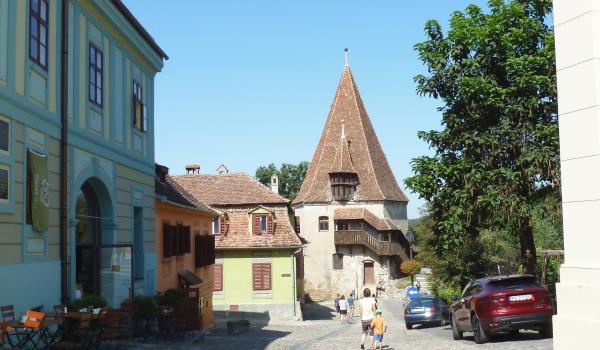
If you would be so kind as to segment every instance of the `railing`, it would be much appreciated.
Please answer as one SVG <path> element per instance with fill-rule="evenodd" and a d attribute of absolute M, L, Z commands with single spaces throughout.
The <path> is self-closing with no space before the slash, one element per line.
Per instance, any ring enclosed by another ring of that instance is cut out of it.
<path fill-rule="evenodd" d="M 370 249 L 377 254 L 382 256 L 399 255 L 404 260 L 408 259 L 407 255 L 400 244 L 400 243 L 386 241 L 382 241 L 362 230 L 339 230 L 334 232 L 334 243 L 337 245 L 363 245 Z"/>

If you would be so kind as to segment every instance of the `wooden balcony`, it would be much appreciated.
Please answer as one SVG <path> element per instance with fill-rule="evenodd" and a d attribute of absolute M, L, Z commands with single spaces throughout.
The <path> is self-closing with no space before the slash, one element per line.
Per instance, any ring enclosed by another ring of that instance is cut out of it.
<path fill-rule="evenodd" d="M 363 245 L 377 254 L 381 256 L 387 256 L 398 255 L 404 260 L 408 260 L 409 258 L 400 243 L 379 240 L 375 237 L 362 230 L 338 230 L 334 232 L 334 243 L 337 245 Z"/>

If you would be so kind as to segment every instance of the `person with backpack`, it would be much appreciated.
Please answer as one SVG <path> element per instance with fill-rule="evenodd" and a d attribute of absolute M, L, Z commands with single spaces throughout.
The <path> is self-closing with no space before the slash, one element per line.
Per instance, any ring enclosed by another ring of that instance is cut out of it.
<path fill-rule="evenodd" d="M 369 288 L 365 288 L 363 292 L 363 298 L 359 302 L 359 310 L 361 317 L 362 330 L 361 343 L 361 349 L 364 349 L 364 344 L 367 337 L 371 338 L 373 334 L 373 330 L 371 326 L 372 321 L 375 317 L 375 311 L 377 308 L 377 304 L 375 300 L 371 295 L 371 292 Z M 371 339 L 369 339 L 369 343 L 371 343 Z"/>

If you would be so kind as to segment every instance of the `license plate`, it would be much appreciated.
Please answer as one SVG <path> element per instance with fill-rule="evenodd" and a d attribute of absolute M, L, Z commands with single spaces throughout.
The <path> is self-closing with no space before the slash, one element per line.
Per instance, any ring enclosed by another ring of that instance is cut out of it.
<path fill-rule="evenodd" d="M 412 307 L 411 312 L 415 313 L 419 312 L 423 312 L 426 310 L 422 307 L 420 308 L 413 308 Z"/>
<path fill-rule="evenodd" d="M 525 294 L 527 295 L 519 295 L 509 296 L 509 301 L 523 301 L 532 300 L 533 298 L 534 297 L 530 294 Z"/>

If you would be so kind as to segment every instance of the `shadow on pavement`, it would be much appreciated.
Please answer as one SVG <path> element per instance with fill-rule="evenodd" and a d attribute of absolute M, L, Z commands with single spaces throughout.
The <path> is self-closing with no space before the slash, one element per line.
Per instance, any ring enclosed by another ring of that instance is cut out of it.
<path fill-rule="evenodd" d="M 326 303 L 308 303 L 303 305 L 303 314 L 304 320 L 331 320 L 336 317 L 335 310 L 331 307 L 324 305 Z M 333 300 L 329 303 L 333 304 Z"/>
<path fill-rule="evenodd" d="M 507 334 L 498 334 L 491 337 L 490 342 L 495 343 L 501 343 L 515 341 L 530 341 L 539 340 L 543 338 L 538 333 L 533 331 L 524 331 L 526 332 L 521 331 L 520 333 L 515 335 Z M 465 340 L 474 341 L 472 335 L 465 335 L 464 338 Z"/>

